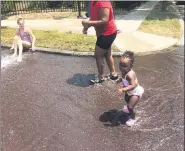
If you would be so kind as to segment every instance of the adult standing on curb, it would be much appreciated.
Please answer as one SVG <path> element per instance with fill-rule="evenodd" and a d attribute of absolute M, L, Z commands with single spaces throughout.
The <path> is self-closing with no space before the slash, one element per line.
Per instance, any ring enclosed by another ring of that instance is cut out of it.
<path fill-rule="evenodd" d="M 95 28 L 97 39 L 95 49 L 95 54 L 96 62 L 98 70 L 98 75 L 97 79 L 93 80 L 89 80 L 93 83 L 100 83 L 104 81 L 105 79 L 104 75 L 103 77 L 104 59 L 105 56 L 106 60 L 106 61 L 110 71 L 110 79 L 114 80 L 118 79 L 118 76 L 116 72 L 114 64 L 114 60 L 111 53 L 111 47 L 117 35 L 117 28 L 114 19 L 113 9 L 111 4 L 110 1 L 91 1 L 91 12 L 90 19 L 89 21 L 85 20 L 82 21 L 83 29 L 83 33 L 86 34 L 89 27 L 93 26 Z"/>

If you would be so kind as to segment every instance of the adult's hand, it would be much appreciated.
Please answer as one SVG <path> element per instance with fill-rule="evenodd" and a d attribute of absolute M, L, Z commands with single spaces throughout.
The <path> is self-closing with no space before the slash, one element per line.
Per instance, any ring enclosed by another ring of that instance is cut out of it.
<path fill-rule="evenodd" d="M 91 26 L 89 26 L 89 21 L 85 20 L 84 21 L 83 19 L 82 24 L 85 29 L 87 29 Z"/>
<path fill-rule="evenodd" d="M 83 34 L 87 34 L 87 30 L 89 29 L 83 28 L 82 32 Z"/>

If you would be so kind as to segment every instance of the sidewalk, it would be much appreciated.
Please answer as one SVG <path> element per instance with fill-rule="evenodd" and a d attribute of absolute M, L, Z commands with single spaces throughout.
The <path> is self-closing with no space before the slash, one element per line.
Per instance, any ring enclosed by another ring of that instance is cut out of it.
<path fill-rule="evenodd" d="M 118 34 L 116 39 L 114 43 L 120 50 L 120 51 L 131 50 L 135 52 L 136 53 L 148 53 L 156 51 L 159 51 L 170 47 L 174 45 L 179 41 L 178 39 L 161 36 L 151 34 L 142 32 L 141 31 L 137 31 L 139 27 L 145 18 L 148 16 L 152 9 L 156 6 L 159 1 L 160 0 L 156 1 L 150 1 L 145 3 L 138 8 L 126 15 L 122 18 L 118 20 L 116 20 L 117 27 L 123 32 L 119 34 Z"/>
<path fill-rule="evenodd" d="M 160 0 L 156 1 L 149 1 L 145 3 L 128 14 L 124 16 L 122 16 L 116 17 L 116 22 L 118 29 L 122 31 L 120 34 L 118 34 L 116 39 L 114 43 L 118 48 L 120 51 L 131 50 L 135 52 L 136 53 L 148 53 L 153 51 L 157 51 L 165 49 L 174 45 L 179 41 L 178 39 L 161 36 L 145 33 L 138 31 L 137 31 L 139 27 L 142 22 L 156 5 L 159 1 Z M 68 19 L 58 20 L 48 19 L 46 20 L 26 20 L 26 24 L 32 29 L 47 30 L 58 30 L 66 32 L 80 33 L 81 35 L 82 31 L 81 19 Z M 0 23 L 6 25 L 9 27 L 17 27 L 16 21 L 14 20 L 4 20 Z M 88 32 L 88 35 L 95 35 L 95 33 L 94 28 L 91 27 Z M 183 26 L 184 22 L 182 23 L 181 21 L 181 25 Z"/>

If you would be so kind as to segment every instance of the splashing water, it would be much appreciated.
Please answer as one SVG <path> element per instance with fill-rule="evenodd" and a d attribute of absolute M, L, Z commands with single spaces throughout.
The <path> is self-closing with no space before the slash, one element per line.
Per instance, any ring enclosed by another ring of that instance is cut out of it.
<path fill-rule="evenodd" d="M 3 69 L 13 64 L 14 64 L 18 63 L 16 61 L 16 57 L 10 56 L 12 55 L 8 55 L 6 56 L 2 56 L 1 59 L 1 69 Z"/>

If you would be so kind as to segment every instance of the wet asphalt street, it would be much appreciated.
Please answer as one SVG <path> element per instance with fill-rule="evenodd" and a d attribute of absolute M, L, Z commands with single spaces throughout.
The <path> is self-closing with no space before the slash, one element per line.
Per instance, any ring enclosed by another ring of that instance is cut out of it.
<path fill-rule="evenodd" d="M 184 47 L 179 47 L 176 51 L 154 55 L 140 57 L 136 57 L 134 69 L 137 73 L 140 84 L 145 88 L 145 92 L 136 109 L 140 119 L 133 128 L 129 128 L 124 125 L 113 127 L 104 126 L 99 120 L 99 116 L 104 112 L 114 108 L 118 109 L 122 108 L 125 103 L 122 98 L 117 93 L 117 89 L 122 85 L 117 85 L 109 81 L 104 82 L 101 86 L 89 86 L 88 81 L 96 72 L 95 58 L 89 57 L 74 57 L 46 54 L 39 53 L 29 54 L 25 54 L 24 60 L 19 64 L 12 65 L 2 69 L 1 76 L 2 92 L 1 101 L 2 125 L 1 129 L 3 146 L 2 150 L 11 151 L 83 151 L 87 150 L 94 151 L 118 151 L 122 150 L 143 151 L 173 151 L 175 150 L 182 151 L 184 146 L 184 85 Z M 116 59 L 116 66 L 118 70 L 118 59 Z M 108 73 L 107 66 L 104 73 Z"/>
<path fill-rule="evenodd" d="M 184 46 L 180 46 L 175 51 L 140 57 L 135 58 L 134 70 L 136 71 L 140 85 L 146 89 L 143 97 L 136 107 L 137 115 L 140 119 L 132 128 L 122 125 L 114 127 L 110 127 L 99 121 L 99 117 L 102 113 L 111 109 L 121 109 L 125 103 L 121 96 L 117 95 L 117 89 L 122 86 L 108 81 L 99 86 L 89 86 L 88 81 L 96 72 L 96 68 L 95 59 L 91 57 L 73 57 L 47 54 L 37 53 L 32 54 L 30 53 L 24 54 L 23 62 L 17 64 L 12 61 L 8 67 L 6 61 L 4 65 L 5 67 L 1 69 L 1 129 L 2 151 L 129 151 L 184 151 Z M 7 50 L 2 50 L 2 57 L 7 56 Z M 116 57 L 116 67 L 118 70 L 118 60 Z M 108 74 L 107 66 L 104 72 Z"/>

